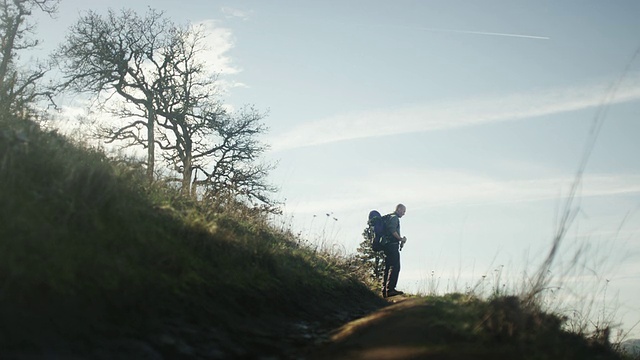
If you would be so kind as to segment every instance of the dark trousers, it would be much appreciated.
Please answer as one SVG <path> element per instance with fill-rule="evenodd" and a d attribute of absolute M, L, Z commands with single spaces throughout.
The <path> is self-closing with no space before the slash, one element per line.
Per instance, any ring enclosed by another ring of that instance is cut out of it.
<path fill-rule="evenodd" d="M 383 288 L 383 292 L 395 290 L 398 280 L 400 269 L 400 262 L 399 243 L 395 242 L 396 243 L 390 243 L 385 245 L 383 251 L 384 251 L 385 267 L 384 271 Z"/>

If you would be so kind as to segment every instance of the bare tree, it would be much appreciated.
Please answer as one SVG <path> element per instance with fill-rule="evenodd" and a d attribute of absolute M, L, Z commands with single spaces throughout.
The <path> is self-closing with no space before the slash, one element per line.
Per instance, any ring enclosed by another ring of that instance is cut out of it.
<path fill-rule="evenodd" d="M 174 27 L 160 12 L 150 9 L 143 18 L 131 10 L 122 10 L 119 14 L 111 10 L 104 17 L 91 11 L 82 16 L 71 29 L 65 43 L 59 48 L 54 57 L 57 61 L 64 75 L 64 81 L 60 89 L 94 94 L 97 100 L 102 95 L 101 105 L 105 105 L 116 94 L 122 98 L 125 103 L 110 107 L 107 111 L 130 120 L 126 123 L 105 128 L 104 134 L 108 142 L 125 141 L 128 146 L 141 146 L 147 149 L 147 177 L 153 181 L 155 158 L 155 121 L 157 116 L 154 104 L 154 92 L 159 81 L 158 74 L 148 69 L 160 67 L 156 58 L 160 51 L 166 44 L 167 28 Z"/>
<path fill-rule="evenodd" d="M 210 198 L 216 198 L 228 193 L 243 197 L 252 202 L 256 201 L 262 205 L 266 205 L 270 211 L 274 210 L 274 204 L 268 195 L 277 189 L 265 181 L 270 170 L 274 168 L 276 164 L 267 164 L 258 162 L 261 155 L 269 148 L 257 139 L 257 136 L 265 132 L 266 128 L 261 121 L 266 116 L 252 107 L 245 107 L 234 113 L 225 113 L 212 120 L 212 134 L 215 140 L 212 146 L 199 150 L 198 157 L 207 157 L 214 160 L 210 166 L 203 166 L 199 164 L 194 167 L 200 173 L 204 175 L 204 179 L 199 180 L 194 177 L 194 185 L 204 185 L 204 196 Z"/>
<path fill-rule="evenodd" d="M 18 52 L 37 46 L 40 42 L 29 37 L 34 33 L 35 25 L 28 21 L 34 10 L 41 11 L 51 15 L 56 12 L 59 0 L 0 0 L 0 111 L 14 113 L 26 110 L 28 105 L 35 101 L 37 97 L 46 93 L 37 90 L 37 82 L 46 74 L 45 66 L 37 66 L 36 69 L 20 71 L 16 63 L 18 59 Z"/>
<path fill-rule="evenodd" d="M 71 31 L 64 46 L 59 49 L 57 56 L 66 75 L 64 88 L 79 91 L 86 91 L 107 96 L 118 95 L 126 100 L 124 106 L 109 109 L 121 117 L 133 120 L 108 132 L 108 141 L 129 140 L 128 145 L 141 145 L 148 148 L 149 168 L 153 165 L 154 149 L 157 145 L 169 169 L 178 173 L 182 194 L 212 198 L 230 195 L 272 206 L 268 194 L 276 190 L 264 180 L 274 165 L 257 163 L 267 147 L 256 139 L 267 130 L 262 121 L 265 115 L 248 106 L 236 113 L 229 113 L 223 110 L 217 89 L 217 77 L 204 62 L 206 46 L 206 33 L 201 29 L 190 25 L 178 26 L 163 18 L 163 14 L 150 10 L 143 19 L 131 11 L 124 10 L 118 15 L 111 10 L 106 18 L 91 12 L 81 18 Z M 147 132 L 146 137 L 140 130 L 145 128 Z"/>
<path fill-rule="evenodd" d="M 256 200 L 262 204 L 272 205 L 267 194 L 276 190 L 265 182 L 266 175 L 274 166 L 256 163 L 267 147 L 256 139 L 267 130 L 262 121 L 265 115 L 248 106 L 235 113 L 224 111 L 220 103 L 217 88 L 217 77 L 209 71 L 202 60 L 202 52 L 206 50 L 206 34 L 198 28 L 186 26 L 172 29 L 173 39 L 162 51 L 163 61 L 157 70 L 160 80 L 157 91 L 158 125 L 165 130 L 157 139 L 164 157 L 181 175 L 181 187 L 184 194 L 196 195 L 198 185 L 202 188 L 204 197 L 218 198 L 225 194 L 241 195 L 250 200 Z M 196 174 L 204 175 L 198 180 Z"/>
<path fill-rule="evenodd" d="M 224 113 L 217 99 L 216 76 L 208 71 L 198 57 L 204 49 L 205 34 L 198 29 L 189 26 L 170 28 L 171 39 L 161 51 L 160 56 L 164 61 L 156 63 L 159 81 L 155 90 L 155 102 L 159 116 L 158 123 L 161 129 L 157 143 L 163 151 L 162 156 L 181 176 L 180 182 L 183 194 L 192 194 L 191 182 L 195 168 L 202 163 L 202 148 L 206 148 L 217 117 Z"/>

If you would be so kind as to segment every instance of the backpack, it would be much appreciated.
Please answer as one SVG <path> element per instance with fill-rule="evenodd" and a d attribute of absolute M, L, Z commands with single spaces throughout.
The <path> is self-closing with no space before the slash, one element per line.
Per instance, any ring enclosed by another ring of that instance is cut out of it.
<path fill-rule="evenodd" d="M 382 216 L 377 210 L 371 210 L 368 217 L 368 222 L 369 228 L 373 230 L 373 236 L 370 240 L 372 250 L 377 252 L 383 250 L 383 245 L 381 242 L 383 236 L 387 231 L 386 225 L 389 218 L 390 214 Z"/>

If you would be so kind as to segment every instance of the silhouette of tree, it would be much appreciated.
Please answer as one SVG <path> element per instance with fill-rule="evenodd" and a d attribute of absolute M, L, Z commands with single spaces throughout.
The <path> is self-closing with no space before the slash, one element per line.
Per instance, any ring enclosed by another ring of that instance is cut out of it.
<path fill-rule="evenodd" d="M 259 164 L 258 160 L 267 147 L 256 139 L 267 130 L 262 121 L 266 115 L 250 107 L 246 107 L 235 113 L 224 110 L 219 97 L 217 75 L 211 72 L 203 60 L 207 45 L 207 35 L 202 28 L 189 25 L 176 26 L 161 13 L 150 9 L 143 18 L 130 10 L 122 10 L 119 14 L 111 11 L 104 17 L 90 11 L 81 17 L 55 56 L 66 78 L 60 89 L 92 93 L 108 111 L 128 121 L 105 129 L 104 135 L 108 141 L 125 141 L 127 146 L 142 146 L 147 148 L 147 175 L 152 182 L 154 174 L 155 150 L 157 146 L 169 170 L 180 175 L 168 178 L 178 182 L 184 195 L 208 197 L 239 196 L 251 201 L 271 205 L 268 194 L 276 190 L 264 180 L 274 165 Z M 118 96 L 123 100 L 113 105 L 113 96 Z"/>
<path fill-rule="evenodd" d="M 52 15 L 56 12 L 59 0 L 1 0 L 0 5 L 0 110 L 4 113 L 16 113 L 29 111 L 28 107 L 39 97 L 49 93 L 38 89 L 37 82 L 46 74 L 47 68 L 42 64 L 38 64 L 35 69 L 21 70 L 16 64 L 19 52 L 37 46 L 40 42 L 31 38 L 36 26 L 29 22 L 29 18 L 36 10 Z"/>
<path fill-rule="evenodd" d="M 377 252 L 372 250 L 371 244 L 371 240 L 374 236 L 372 227 L 366 227 L 363 231 L 362 235 L 364 239 L 358 246 L 356 258 L 364 269 L 369 275 L 371 280 L 375 282 L 375 284 L 381 284 L 382 277 L 384 270 L 384 257 L 383 253 L 379 251 Z"/>
<path fill-rule="evenodd" d="M 65 43 L 59 48 L 54 56 L 64 76 L 60 89 L 93 94 L 103 107 L 116 94 L 124 100 L 124 105 L 118 104 L 106 110 L 130 121 L 124 125 L 104 128 L 103 136 L 110 142 L 121 140 L 129 146 L 141 146 L 147 149 L 147 176 L 150 182 L 154 176 L 155 154 L 155 131 L 156 109 L 154 105 L 154 92 L 159 79 L 157 74 L 149 70 L 153 64 L 161 66 L 157 58 L 161 49 L 166 43 L 167 29 L 173 27 L 170 22 L 163 18 L 163 13 L 150 9 L 143 18 L 131 10 L 123 10 L 119 13 L 110 10 L 106 16 L 102 16 L 92 11 L 85 13 L 70 30 Z"/>

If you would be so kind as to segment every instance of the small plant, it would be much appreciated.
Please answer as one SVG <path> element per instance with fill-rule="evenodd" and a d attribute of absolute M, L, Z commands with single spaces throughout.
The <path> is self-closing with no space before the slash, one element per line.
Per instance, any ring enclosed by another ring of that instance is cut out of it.
<path fill-rule="evenodd" d="M 371 240 L 374 236 L 372 227 L 366 227 L 362 232 L 363 241 L 360 243 L 354 260 L 358 265 L 358 270 L 365 282 L 369 284 L 372 289 L 379 292 L 382 288 L 382 279 L 384 271 L 384 256 L 382 252 L 373 250 L 371 244 Z"/>

